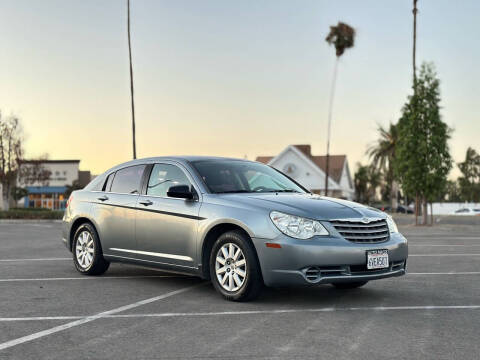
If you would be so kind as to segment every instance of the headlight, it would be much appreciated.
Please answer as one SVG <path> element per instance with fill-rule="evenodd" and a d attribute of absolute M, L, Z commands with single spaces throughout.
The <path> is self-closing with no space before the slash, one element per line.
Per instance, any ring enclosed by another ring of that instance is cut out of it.
<path fill-rule="evenodd" d="M 386 221 L 387 219 L 387 222 L 390 233 L 397 233 L 398 231 L 397 225 L 395 223 L 393 219 L 390 215 L 388 215 Z"/>
<path fill-rule="evenodd" d="M 270 217 L 272 221 L 279 230 L 286 235 L 295 238 L 304 240 L 309 239 L 316 235 L 329 235 L 328 231 L 325 228 L 320 222 L 314 220 L 296 216 L 290 215 L 275 211 L 270 213 Z"/>

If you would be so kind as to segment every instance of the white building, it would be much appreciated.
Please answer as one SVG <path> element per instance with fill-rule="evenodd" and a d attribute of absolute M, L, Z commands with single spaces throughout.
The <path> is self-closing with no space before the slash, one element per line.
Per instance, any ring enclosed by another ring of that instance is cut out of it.
<path fill-rule="evenodd" d="M 321 194 L 325 193 L 326 156 L 315 156 L 311 154 L 311 145 L 290 145 L 276 156 L 260 156 L 255 160 L 269 165 L 283 172 L 314 193 Z M 346 155 L 330 155 L 329 160 L 329 171 L 328 194 L 329 196 L 351 200 L 354 200 L 354 188 L 352 179 L 350 172 Z"/>
<path fill-rule="evenodd" d="M 67 187 L 72 185 L 77 181 L 83 188 L 90 180 L 90 171 L 79 171 L 79 166 L 80 160 L 23 160 L 20 165 L 20 173 L 26 167 L 35 168 L 41 167 L 41 169 L 47 171 L 49 175 L 45 181 L 40 182 L 33 174 L 31 178 L 20 178 L 17 186 L 25 188 L 28 192 L 28 196 L 24 197 L 20 202 L 25 207 L 45 208 L 54 209 L 64 209 L 67 201 L 65 194 Z"/>

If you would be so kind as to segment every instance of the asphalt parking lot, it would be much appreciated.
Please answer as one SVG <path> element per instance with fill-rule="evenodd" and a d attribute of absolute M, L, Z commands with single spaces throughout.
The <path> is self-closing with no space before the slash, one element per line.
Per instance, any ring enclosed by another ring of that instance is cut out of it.
<path fill-rule="evenodd" d="M 409 240 L 410 252 L 407 276 L 376 281 L 356 290 L 339 290 L 327 285 L 310 288 L 267 289 L 257 301 L 248 303 L 235 303 L 223 301 L 210 284 L 195 278 L 125 265 L 113 264 L 105 275 L 98 277 L 83 277 L 75 271 L 68 252 L 60 242 L 60 223 L 0 222 L 0 359 L 244 359 L 478 359 L 480 354 L 480 228 L 476 226 L 439 226 L 425 229 L 408 226 L 400 228 Z"/>

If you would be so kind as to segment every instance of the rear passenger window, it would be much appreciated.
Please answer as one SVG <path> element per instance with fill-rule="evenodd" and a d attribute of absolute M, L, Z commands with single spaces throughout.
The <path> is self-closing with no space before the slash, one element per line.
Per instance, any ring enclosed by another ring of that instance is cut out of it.
<path fill-rule="evenodd" d="M 139 194 L 141 189 L 141 183 L 145 165 L 136 165 L 119 170 L 116 172 L 112 182 L 111 188 L 111 192 L 119 193 L 132 194 Z"/>

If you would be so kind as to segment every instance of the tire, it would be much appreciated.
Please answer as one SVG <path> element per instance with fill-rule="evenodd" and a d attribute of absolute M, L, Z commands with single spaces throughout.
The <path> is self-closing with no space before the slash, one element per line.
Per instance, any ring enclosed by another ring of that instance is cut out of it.
<path fill-rule="evenodd" d="M 78 228 L 75 233 L 72 246 L 73 260 L 76 270 L 84 275 L 101 275 L 108 270 L 110 263 L 104 259 L 98 235 L 93 225 L 89 223 L 83 223 Z"/>
<path fill-rule="evenodd" d="M 249 239 L 240 231 L 229 231 L 219 236 L 211 249 L 209 264 L 211 280 L 215 288 L 226 300 L 233 301 L 247 301 L 252 300 L 259 296 L 264 285 L 258 260 L 256 253 Z M 220 269 L 218 276 L 216 271 Z M 231 247 L 234 251 L 229 251 Z M 226 251 L 227 255 L 223 252 Z"/>
<path fill-rule="evenodd" d="M 361 287 L 368 283 L 368 281 L 359 281 L 357 282 L 336 283 L 331 284 L 338 289 L 352 289 Z"/>

